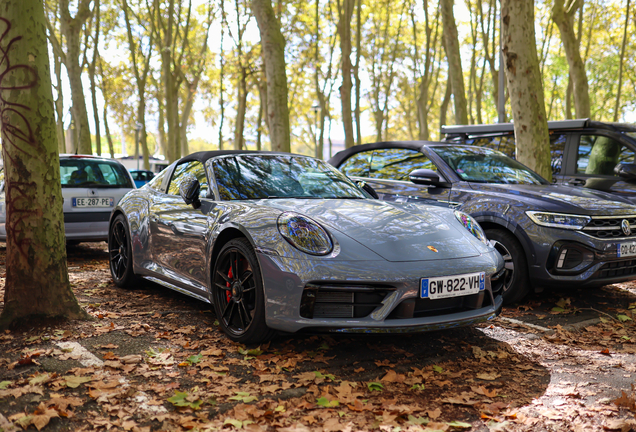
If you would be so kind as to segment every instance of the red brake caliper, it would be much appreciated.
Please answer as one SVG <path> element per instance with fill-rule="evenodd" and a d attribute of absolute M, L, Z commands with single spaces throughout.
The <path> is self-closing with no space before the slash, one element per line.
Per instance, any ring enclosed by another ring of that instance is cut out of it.
<path fill-rule="evenodd" d="M 232 295 L 230 290 L 229 290 L 227 291 L 226 292 L 226 298 L 228 303 L 230 302 Z M 228 274 L 228 278 L 232 280 L 233 276 L 231 265 Z M 231 286 L 229 282 L 226 282 L 227 289 L 228 288 L 232 287 Z"/>

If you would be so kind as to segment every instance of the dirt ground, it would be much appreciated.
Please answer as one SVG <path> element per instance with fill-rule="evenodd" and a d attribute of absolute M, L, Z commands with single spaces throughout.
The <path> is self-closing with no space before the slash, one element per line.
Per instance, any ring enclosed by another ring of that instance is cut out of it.
<path fill-rule="evenodd" d="M 506 308 L 500 318 L 483 326 L 408 336 L 379 336 L 285 335 L 261 347 L 234 344 L 221 334 L 212 310 L 205 304 L 147 281 L 130 291 L 114 287 L 110 278 L 105 244 L 83 244 L 68 248 L 69 276 L 78 301 L 96 320 L 38 326 L 0 333 L 0 432 L 34 428 L 50 431 L 120 430 L 131 431 L 214 431 L 218 430 L 337 431 L 375 430 L 392 431 L 567 431 L 636 430 L 636 313 L 636 284 L 618 284 L 595 290 L 550 291 L 534 295 L 518 307 Z M 0 244 L 0 298 L 4 297 L 4 244 Z"/>

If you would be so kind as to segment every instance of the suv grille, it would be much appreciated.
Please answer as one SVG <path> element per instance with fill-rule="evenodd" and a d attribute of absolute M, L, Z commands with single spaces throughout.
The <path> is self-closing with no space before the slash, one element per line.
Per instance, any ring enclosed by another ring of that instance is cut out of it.
<path fill-rule="evenodd" d="M 592 219 L 583 229 L 584 233 L 600 239 L 609 239 L 631 237 L 636 235 L 636 216 L 624 216 L 626 217 L 606 218 L 602 218 Z M 622 232 L 621 224 L 623 220 L 627 220 L 629 222 L 632 233 L 627 236 Z"/>
<path fill-rule="evenodd" d="M 636 260 L 629 260 L 627 261 L 613 262 L 605 264 L 601 268 L 599 272 L 599 278 L 604 278 L 626 276 L 632 275 L 636 273 Z"/>

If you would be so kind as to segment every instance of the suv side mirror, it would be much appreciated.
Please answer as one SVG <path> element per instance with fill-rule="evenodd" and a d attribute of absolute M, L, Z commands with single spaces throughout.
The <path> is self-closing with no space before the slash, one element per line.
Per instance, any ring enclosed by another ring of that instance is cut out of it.
<path fill-rule="evenodd" d="M 636 180 L 636 164 L 628 163 L 618 163 L 614 169 L 614 174 L 623 179 L 630 180 Z"/>
<path fill-rule="evenodd" d="M 179 188 L 180 195 L 186 204 L 192 204 L 195 209 L 199 208 L 201 204 L 199 197 L 200 189 L 200 184 L 198 180 L 194 175 L 190 174 L 186 174 L 183 178 L 180 183 Z"/>
<path fill-rule="evenodd" d="M 428 169 L 416 169 L 409 174 L 409 180 L 413 183 L 420 185 L 429 185 L 437 187 L 445 187 L 446 183 L 440 181 L 439 175 L 432 170 Z"/>

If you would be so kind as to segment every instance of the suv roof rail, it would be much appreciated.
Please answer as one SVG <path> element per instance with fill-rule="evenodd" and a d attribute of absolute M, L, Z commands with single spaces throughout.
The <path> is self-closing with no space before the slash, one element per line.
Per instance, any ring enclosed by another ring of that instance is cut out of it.
<path fill-rule="evenodd" d="M 514 124 L 509 122 L 509 123 L 486 124 L 470 125 L 441 125 L 441 134 L 450 134 L 454 135 L 480 133 L 514 132 Z M 548 125 L 549 129 L 571 129 L 582 128 L 588 126 L 590 122 L 589 118 L 584 119 L 565 120 L 553 121 L 548 121 Z"/>

